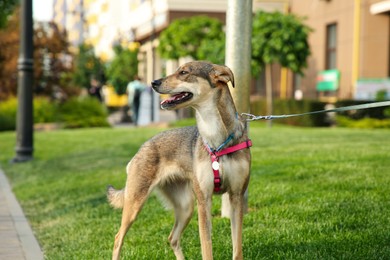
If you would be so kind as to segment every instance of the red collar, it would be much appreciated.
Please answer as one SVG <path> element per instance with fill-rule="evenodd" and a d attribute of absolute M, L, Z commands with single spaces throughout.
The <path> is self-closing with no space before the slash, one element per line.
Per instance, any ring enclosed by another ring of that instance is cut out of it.
<path fill-rule="evenodd" d="M 210 147 L 206 144 L 205 145 L 206 148 L 211 157 L 213 173 L 214 173 L 214 192 L 216 193 L 220 192 L 221 188 L 221 180 L 219 172 L 219 161 L 218 163 L 219 157 L 220 157 L 227 154 L 233 153 L 240 150 L 244 149 L 249 148 L 253 145 L 250 139 L 247 140 L 239 144 L 229 147 L 226 148 L 219 151 L 212 151 Z"/>

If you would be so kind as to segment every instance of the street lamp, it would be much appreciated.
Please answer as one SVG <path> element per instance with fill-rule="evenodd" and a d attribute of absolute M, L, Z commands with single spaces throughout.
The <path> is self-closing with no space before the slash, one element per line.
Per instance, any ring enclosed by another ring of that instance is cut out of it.
<path fill-rule="evenodd" d="M 18 64 L 18 105 L 16 127 L 16 148 L 15 146 L 16 155 L 11 162 L 22 162 L 31 160 L 33 157 L 33 90 L 32 92 L 33 84 L 33 30 L 32 7 L 32 0 L 21 0 L 21 14 L 20 19 L 21 23 L 20 38 L 20 44 Z"/>

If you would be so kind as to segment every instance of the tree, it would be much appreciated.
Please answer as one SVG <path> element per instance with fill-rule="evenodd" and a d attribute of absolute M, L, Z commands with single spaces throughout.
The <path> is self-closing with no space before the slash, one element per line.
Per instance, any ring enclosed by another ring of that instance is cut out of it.
<path fill-rule="evenodd" d="M 54 90 L 58 90 L 59 88 L 68 95 L 68 96 L 78 92 L 72 85 L 70 80 L 62 80 L 65 78 L 73 71 L 72 60 L 73 58 L 69 51 L 69 44 L 67 40 L 67 36 L 65 31 L 59 29 L 55 23 L 52 22 L 48 23 L 37 23 L 34 32 L 34 49 L 35 47 L 34 55 L 35 67 L 34 71 L 35 85 L 35 90 L 37 94 L 52 95 Z"/>
<path fill-rule="evenodd" d="M 178 59 L 181 57 L 189 56 L 195 59 L 206 59 L 216 63 L 223 63 L 224 59 L 224 49 L 225 35 L 223 32 L 223 24 L 219 20 L 205 16 L 193 16 L 193 17 L 177 19 L 168 26 L 160 35 L 160 43 L 157 50 L 162 57 L 168 59 Z M 213 49 L 216 45 L 219 48 Z"/>
<path fill-rule="evenodd" d="M 263 69 L 266 64 L 278 63 L 283 67 L 289 68 L 296 73 L 303 74 L 302 71 L 307 65 L 307 59 L 310 54 L 310 49 L 307 39 L 309 34 L 312 30 L 303 23 L 304 19 L 291 14 L 285 15 L 279 12 L 269 13 L 261 11 L 255 14 L 253 21 L 252 42 L 252 59 L 253 69 L 257 72 L 253 74 L 257 75 L 259 70 Z"/>
<path fill-rule="evenodd" d="M 0 28 L 2 28 L 6 27 L 9 17 L 14 11 L 15 7 L 19 4 L 19 1 L 17 0 L 1 0 L 0 3 Z"/>
<path fill-rule="evenodd" d="M 72 78 L 73 83 L 79 87 L 88 89 L 90 86 L 90 81 L 92 77 L 96 78 L 99 82 L 105 82 L 105 68 L 103 62 L 95 55 L 93 46 L 84 43 L 79 46 L 78 53 L 75 58 L 75 65 L 74 63 L 75 69 Z"/>
<path fill-rule="evenodd" d="M 37 23 L 34 30 L 34 92 L 43 95 L 51 95 L 54 87 L 57 86 L 68 92 L 69 88 L 66 88 L 69 83 L 62 80 L 63 76 L 72 70 L 68 49 L 68 45 L 65 33 L 58 30 L 57 26 L 53 23 Z M 10 16 L 6 27 L 0 30 L 0 100 L 4 100 L 11 96 L 16 96 L 17 86 L 17 64 L 19 48 L 19 40 L 20 36 L 19 32 L 20 24 L 20 8 L 16 8 L 14 13 Z"/>
<path fill-rule="evenodd" d="M 225 35 L 224 35 L 220 37 L 222 38 L 216 39 L 204 39 L 199 47 L 197 51 L 197 58 L 195 59 L 202 60 L 207 60 L 213 63 L 218 64 L 224 64 L 225 62 Z"/>
<path fill-rule="evenodd" d="M 307 41 L 308 35 L 312 30 L 303 23 L 303 19 L 291 14 L 285 15 L 279 12 L 269 13 L 261 11 L 255 14 L 253 21 L 252 38 L 252 75 L 258 75 L 259 70 L 265 69 L 266 75 L 267 114 L 272 114 L 272 97 L 271 64 L 278 63 L 283 67 L 290 69 L 296 73 L 303 74 L 302 70 L 307 66 L 307 59 L 310 54 L 310 49 Z M 271 127 L 271 121 L 268 121 Z"/>
<path fill-rule="evenodd" d="M 19 7 L 9 19 L 8 18 L 7 26 L 0 30 L 0 100 L 4 100 L 11 96 L 16 96 L 17 84 L 17 63 L 19 48 L 19 22 L 20 24 L 19 13 Z"/>
<path fill-rule="evenodd" d="M 137 57 L 138 53 L 138 48 L 131 49 L 118 45 L 114 46 L 115 57 L 109 65 L 107 71 L 107 76 L 108 80 L 114 87 L 117 93 L 121 94 L 125 93 L 127 85 L 138 73 L 138 61 Z"/>

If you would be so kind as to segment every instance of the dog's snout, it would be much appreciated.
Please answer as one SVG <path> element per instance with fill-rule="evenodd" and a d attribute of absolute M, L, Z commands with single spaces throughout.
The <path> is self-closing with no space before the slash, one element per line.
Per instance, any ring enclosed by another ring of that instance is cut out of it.
<path fill-rule="evenodd" d="M 151 83 L 152 87 L 154 88 L 159 87 L 162 83 L 161 79 L 156 79 L 158 80 L 153 80 Z"/>

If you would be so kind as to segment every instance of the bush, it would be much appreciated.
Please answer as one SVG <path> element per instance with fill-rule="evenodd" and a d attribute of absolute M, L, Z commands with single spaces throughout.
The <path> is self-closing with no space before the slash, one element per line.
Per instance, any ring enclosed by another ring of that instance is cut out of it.
<path fill-rule="evenodd" d="M 12 98 L 5 101 L 1 102 L 0 103 L 0 131 L 14 130 L 16 127 L 16 118 L 17 104 L 17 100 L 16 98 Z"/>
<path fill-rule="evenodd" d="M 341 127 L 360 128 L 390 128 L 390 107 L 378 107 L 376 108 L 365 109 L 340 112 L 336 119 L 337 125 Z M 372 103 L 372 101 L 360 101 L 348 100 L 344 100 L 336 103 L 337 107 L 348 106 L 363 104 L 368 103 Z"/>
<path fill-rule="evenodd" d="M 48 99 L 44 98 L 35 98 L 34 101 L 34 123 L 47 123 L 54 122 L 58 121 L 58 105 L 55 103 L 49 101 Z"/>
<path fill-rule="evenodd" d="M 44 98 L 36 98 L 33 100 L 34 118 L 34 123 L 41 123 L 56 122 L 58 118 L 58 110 L 57 105 Z M 12 98 L 0 103 L 0 131 L 15 130 L 16 128 L 17 103 L 17 98 Z"/>
<path fill-rule="evenodd" d="M 343 116 L 338 116 L 336 117 L 337 125 L 341 127 L 360 128 L 390 128 L 390 119 L 383 119 L 367 118 L 356 120 Z"/>
<path fill-rule="evenodd" d="M 59 106 L 60 121 L 64 123 L 64 128 L 74 128 L 97 127 L 109 127 L 107 120 L 108 113 L 106 109 L 97 99 L 93 98 L 85 98 L 81 99 L 77 98 L 73 98 Z"/>
<path fill-rule="evenodd" d="M 289 100 L 275 99 L 273 106 L 273 115 L 296 114 L 315 111 L 324 110 L 326 103 L 318 101 L 308 100 L 303 100 L 299 101 L 295 100 Z M 326 113 L 293 117 L 282 119 L 277 119 L 278 124 L 279 123 L 297 126 L 315 127 L 329 126 L 330 124 Z M 257 115 L 267 115 L 266 106 L 266 100 L 261 99 L 251 102 L 251 113 Z"/>
<path fill-rule="evenodd" d="M 64 123 L 64 127 L 69 128 L 98 127 L 104 127 L 109 126 L 107 119 L 108 114 L 104 106 L 97 100 L 93 98 L 79 99 L 71 99 L 62 104 L 58 104 L 47 99 L 43 98 L 34 98 L 33 104 L 34 114 L 34 123 L 48 123 L 57 122 Z M 17 100 L 16 98 L 12 98 L 0 103 L 0 131 L 15 130 L 16 128 Z"/>

